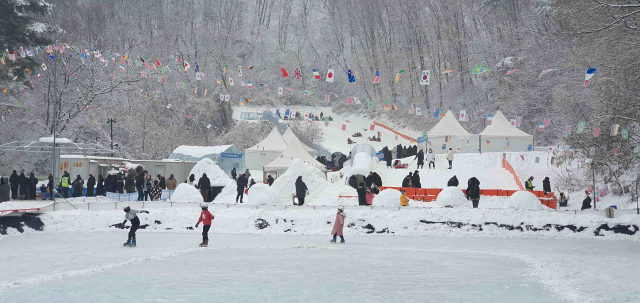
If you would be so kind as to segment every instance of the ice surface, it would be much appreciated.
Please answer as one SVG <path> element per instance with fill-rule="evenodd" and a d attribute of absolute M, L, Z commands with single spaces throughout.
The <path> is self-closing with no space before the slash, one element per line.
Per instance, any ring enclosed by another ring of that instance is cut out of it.
<path fill-rule="evenodd" d="M 171 197 L 171 201 L 176 202 L 195 202 L 199 203 L 204 201 L 200 192 L 200 191 L 193 186 L 189 184 L 185 183 L 180 183 Z"/>
<path fill-rule="evenodd" d="M 508 208 L 522 209 L 537 210 L 548 208 L 540 203 L 540 200 L 533 193 L 526 191 L 519 191 L 511 195 L 507 201 Z"/>
<path fill-rule="evenodd" d="M 6 254 L 0 262 L 3 272 L 0 278 L 0 302 L 109 302 L 126 300 L 132 302 L 199 302 L 208 297 L 221 302 L 425 302 L 425 297 L 430 302 L 615 302 L 624 303 L 640 301 L 640 282 L 637 278 L 635 253 L 640 247 L 639 242 L 584 240 L 439 238 L 427 237 L 353 236 L 345 231 L 346 244 L 328 244 L 329 236 L 298 236 L 294 235 L 266 236 L 210 233 L 209 248 L 196 247 L 201 239 L 200 228 L 186 233 L 138 231 L 138 248 L 123 248 L 120 244 L 126 240 L 126 229 L 109 232 L 41 233 L 3 239 L 2 246 L 13 253 Z M 47 251 L 47 257 L 43 259 L 41 251 Z M 327 234 L 332 225 L 326 225 Z"/>

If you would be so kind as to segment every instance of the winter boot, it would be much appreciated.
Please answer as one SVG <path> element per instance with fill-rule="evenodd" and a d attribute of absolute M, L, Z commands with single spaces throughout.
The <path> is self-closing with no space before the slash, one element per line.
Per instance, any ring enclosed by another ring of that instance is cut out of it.
<path fill-rule="evenodd" d="M 123 246 L 123 247 L 127 247 L 131 245 L 131 243 L 132 242 L 128 241 L 124 243 Z"/>
<path fill-rule="evenodd" d="M 208 247 L 208 244 L 209 240 L 207 239 L 208 240 L 204 240 L 202 247 Z"/>
<path fill-rule="evenodd" d="M 343 244 L 345 243 L 344 237 L 342 236 L 340 237 L 341 239 L 340 243 Z"/>
<path fill-rule="evenodd" d="M 331 241 L 330 239 L 330 243 L 336 243 L 336 235 L 334 235 L 332 239 Z"/>
<path fill-rule="evenodd" d="M 136 239 L 134 238 L 131 243 L 130 247 L 136 247 Z"/>

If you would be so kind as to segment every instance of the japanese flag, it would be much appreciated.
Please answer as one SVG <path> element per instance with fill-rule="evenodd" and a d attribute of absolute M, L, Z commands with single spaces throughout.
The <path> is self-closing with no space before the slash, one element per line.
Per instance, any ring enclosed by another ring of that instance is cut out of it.
<path fill-rule="evenodd" d="M 511 127 L 516 127 L 517 123 L 516 119 L 511 119 L 510 121 Z"/>
<path fill-rule="evenodd" d="M 42 68 L 45 72 L 47 69 L 47 68 L 46 64 L 43 63 L 42 66 Z"/>
<path fill-rule="evenodd" d="M 184 61 L 184 66 L 186 72 L 190 67 L 190 64 L 188 62 Z"/>
<path fill-rule="evenodd" d="M 280 87 L 278 89 L 278 95 L 282 95 L 283 93 L 283 89 L 284 88 Z"/>
<path fill-rule="evenodd" d="M 334 82 L 334 70 L 330 68 L 327 73 L 326 82 Z"/>
<path fill-rule="evenodd" d="M 171 104 L 168 104 L 167 107 L 167 109 L 170 109 L 171 108 Z"/>

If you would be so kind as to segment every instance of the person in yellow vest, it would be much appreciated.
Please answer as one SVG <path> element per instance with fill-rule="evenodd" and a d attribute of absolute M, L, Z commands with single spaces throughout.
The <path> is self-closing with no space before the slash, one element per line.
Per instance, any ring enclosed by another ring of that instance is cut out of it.
<path fill-rule="evenodd" d="M 533 191 L 533 190 L 535 186 L 532 185 L 532 180 L 533 182 L 534 178 L 532 175 L 526 182 L 525 180 L 525 189 L 528 191 Z"/>
<path fill-rule="evenodd" d="M 402 190 L 401 193 L 400 200 L 401 206 L 408 206 L 408 198 L 407 198 L 405 190 Z"/>
<path fill-rule="evenodd" d="M 70 174 L 66 171 L 65 170 L 62 178 L 61 181 L 61 187 L 62 193 L 61 193 L 64 198 L 68 198 L 69 188 Z"/>

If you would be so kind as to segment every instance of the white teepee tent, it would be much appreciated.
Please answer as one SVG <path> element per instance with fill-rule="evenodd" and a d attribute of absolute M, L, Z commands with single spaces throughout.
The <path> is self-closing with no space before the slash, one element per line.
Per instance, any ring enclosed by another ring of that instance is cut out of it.
<path fill-rule="evenodd" d="M 275 127 L 266 138 L 259 143 L 245 150 L 245 167 L 250 170 L 262 170 L 264 165 L 268 164 L 278 157 L 287 147 L 287 143 L 283 139 Z"/>
<path fill-rule="evenodd" d="M 533 147 L 533 136 L 511 125 L 511 122 L 506 118 L 502 112 L 498 110 L 494 116 L 491 125 L 486 126 L 484 130 L 479 135 L 481 148 L 483 152 L 510 151 L 530 151 Z"/>
<path fill-rule="evenodd" d="M 478 151 L 478 144 L 477 135 L 470 134 L 458 121 L 455 114 L 450 109 L 441 120 L 427 132 L 428 138 L 426 143 L 420 143 L 419 148 L 424 148 L 425 155 L 429 149 L 432 149 L 434 153 L 438 153 L 442 154 L 447 152 L 450 148 L 455 152 L 464 152 L 469 153 Z"/>
<path fill-rule="evenodd" d="M 289 127 L 282 136 L 283 140 L 287 143 L 287 145 L 291 144 L 294 138 L 298 139 Z M 317 151 L 301 142 L 304 148 L 311 156 L 315 157 L 319 156 Z"/>
<path fill-rule="evenodd" d="M 276 172 L 276 176 L 278 176 L 285 172 L 289 167 L 294 159 L 299 159 L 304 162 L 321 170 L 322 171 L 326 171 L 325 166 L 319 162 L 305 150 L 301 142 L 296 138 L 298 137 L 293 137 L 292 141 L 286 149 L 270 163 L 264 166 L 263 172 Z"/>

